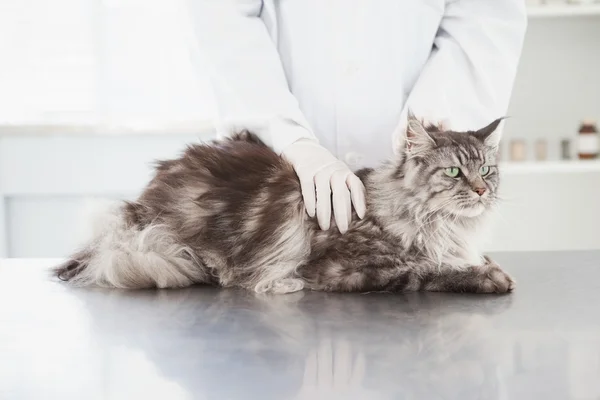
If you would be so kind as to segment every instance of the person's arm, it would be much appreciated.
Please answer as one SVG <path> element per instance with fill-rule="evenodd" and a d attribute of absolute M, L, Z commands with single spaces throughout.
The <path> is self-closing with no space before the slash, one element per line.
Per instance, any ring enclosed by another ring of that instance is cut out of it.
<path fill-rule="evenodd" d="M 522 49 L 527 23 L 526 9 L 523 0 L 456 0 L 448 2 L 433 48 L 431 55 L 408 97 L 396 135 L 405 131 L 407 113 L 409 109 L 419 117 L 430 118 L 444 121 L 447 128 L 458 130 L 472 130 L 485 125 L 498 118 L 504 116 L 507 110 Z"/>
<path fill-rule="evenodd" d="M 333 211 L 338 228 L 343 232 L 347 229 L 351 218 L 351 201 L 361 218 L 365 212 L 364 187 L 358 178 L 345 165 L 319 144 L 300 108 L 297 101 L 289 89 L 279 55 L 260 16 L 265 4 L 260 0 L 188 0 L 188 6 L 194 31 L 194 39 L 206 61 L 217 104 L 220 120 L 226 132 L 237 129 L 248 129 L 259 136 L 265 143 L 291 163 L 299 177 L 307 213 L 312 217 L 316 214 L 321 228 L 328 229 L 330 225 L 333 198 Z"/>
<path fill-rule="evenodd" d="M 279 55 L 260 16 L 263 5 L 261 0 L 187 0 L 188 7 L 195 35 L 193 39 L 204 59 L 216 99 L 220 122 L 230 127 L 241 126 L 245 128 L 254 127 L 261 139 L 279 154 L 286 147 L 301 138 L 317 140 L 300 109 L 297 101 L 289 90 Z"/>

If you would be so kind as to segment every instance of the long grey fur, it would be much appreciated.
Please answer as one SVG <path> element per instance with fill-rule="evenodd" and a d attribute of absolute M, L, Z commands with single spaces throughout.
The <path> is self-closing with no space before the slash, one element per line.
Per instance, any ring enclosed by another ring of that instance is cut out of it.
<path fill-rule="evenodd" d="M 94 237 L 67 261 L 53 270 L 57 277 L 74 285 L 125 288 L 172 288 L 200 284 L 241 287 L 258 292 L 289 293 L 304 289 L 351 292 L 378 291 L 443 291 L 489 293 L 504 293 L 514 289 L 514 280 L 489 258 L 482 255 L 479 244 L 489 225 L 488 219 L 498 200 L 499 173 L 496 164 L 500 119 L 479 130 L 464 132 L 446 131 L 439 127 L 425 125 L 410 114 L 406 137 L 395 159 L 376 168 L 357 171 L 365 186 L 367 195 L 367 215 L 361 220 L 355 214 L 347 232 L 340 235 L 332 220 L 332 229 L 323 232 L 305 212 L 298 179 L 292 167 L 248 131 L 228 139 L 189 146 L 178 159 L 158 162 L 155 176 L 136 201 L 117 204 L 106 216 Z M 459 167 L 460 175 L 451 177 L 446 173 L 448 167 Z M 482 175 L 482 167 L 489 167 L 489 173 Z"/>

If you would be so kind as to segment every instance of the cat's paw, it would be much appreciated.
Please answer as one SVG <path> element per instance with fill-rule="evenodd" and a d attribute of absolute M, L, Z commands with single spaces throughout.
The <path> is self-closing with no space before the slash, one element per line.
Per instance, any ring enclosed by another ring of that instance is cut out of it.
<path fill-rule="evenodd" d="M 291 293 L 303 290 L 304 286 L 304 281 L 299 279 L 291 278 L 287 278 L 279 280 L 273 282 L 271 287 L 270 292 L 274 294 L 284 294 Z"/>
<path fill-rule="evenodd" d="M 505 293 L 513 291 L 516 284 L 513 278 L 503 270 L 493 261 L 487 257 L 485 257 L 486 261 L 485 265 L 478 267 L 479 273 L 477 285 L 477 293 Z"/>

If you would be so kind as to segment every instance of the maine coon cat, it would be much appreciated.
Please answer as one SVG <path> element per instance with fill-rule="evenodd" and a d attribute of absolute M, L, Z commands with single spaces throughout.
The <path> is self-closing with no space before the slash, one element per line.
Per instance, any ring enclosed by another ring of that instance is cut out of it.
<path fill-rule="evenodd" d="M 355 214 L 347 232 L 342 236 L 334 226 L 325 232 L 305 212 L 299 182 L 292 167 L 251 133 L 242 132 L 229 139 L 191 146 L 177 159 L 158 162 L 154 177 L 136 201 L 121 203 L 107 216 L 93 238 L 66 262 L 53 270 L 58 277 L 75 285 L 126 288 L 172 288 L 200 284 L 241 287 L 259 292 L 287 293 L 305 289 L 328 291 L 440 291 L 501 293 L 513 290 L 514 281 L 491 260 L 480 253 L 478 243 L 490 213 L 497 202 L 499 176 L 496 164 L 500 119 L 477 131 L 458 132 L 425 125 L 410 114 L 404 142 L 395 159 L 375 169 L 364 169 L 357 172 L 366 187 L 367 213 L 361 221 Z"/>

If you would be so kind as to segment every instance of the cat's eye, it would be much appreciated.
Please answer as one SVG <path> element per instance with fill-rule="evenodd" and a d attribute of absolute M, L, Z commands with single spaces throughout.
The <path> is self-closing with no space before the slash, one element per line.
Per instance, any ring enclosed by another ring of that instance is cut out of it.
<path fill-rule="evenodd" d="M 485 176 L 489 174 L 490 170 L 490 167 L 488 166 L 482 166 L 481 168 L 480 166 L 479 172 L 481 176 Z"/>
<path fill-rule="evenodd" d="M 460 173 L 460 169 L 457 167 L 449 167 L 444 169 L 444 173 L 448 176 L 454 178 L 456 178 Z"/>

